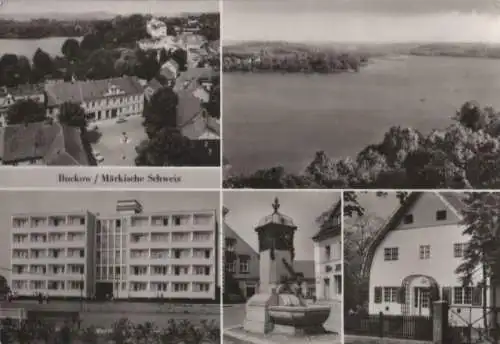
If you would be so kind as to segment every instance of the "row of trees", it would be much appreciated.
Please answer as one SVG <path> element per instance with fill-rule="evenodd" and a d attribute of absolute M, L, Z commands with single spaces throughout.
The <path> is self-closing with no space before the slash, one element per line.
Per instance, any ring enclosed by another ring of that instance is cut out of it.
<path fill-rule="evenodd" d="M 280 166 L 258 171 L 250 175 L 229 176 L 225 182 L 225 187 L 240 188 L 244 187 L 259 188 L 376 188 L 384 189 L 413 188 L 456 188 L 497 189 L 500 185 L 500 114 L 491 108 L 482 108 L 477 102 L 467 102 L 455 113 L 454 123 L 444 130 L 435 130 L 426 135 L 412 128 L 391 127 L 380 143 L 367 146 L 354 158 L 332 159 L 323 152 L 318 152 L 302 174 L 289 174 Z"/>
<path fill-rule="evenodd" d="M 9 319 L 2 321 L 0 333 L 2 344 L 29 344 L 33 343 L 54 344 L 71 344 L 75 343 L 84 344 L 99 344 L 103 343 L 124 344 L 182 344 L 216 344 L 220 342 L 220 326 L 215 322 L 202 321 L 200 325 L 196 325 L 186 320 L 177 321 L 171 320 L 165 328 L 157 327 L 153 322 L 147 322 L 143 324 L 134 324 L 126 319 L 121 319 L 114 324 L 110 332 L 106 334 L 100 334 L 95 327 L 81 329 L 78 325 L 67 322 L 59 329 L 52 323 L 37 319 L 31 319 L 19 323 Z"/>
<path fill-rule="evenodd" d="M 146 101 L 143 114 L 144 120 L 143 124 L 148 138 L 142 142 L 136 147 L 137 155 L 135 162 L 137 166 L 218 166 L 220 163 L 220 145 L 219 140 L 204 141 L 192 140 L 184 136 L 179 129 L 180 125 L 177 114 L 179 99 L 177 94 L 169 87 L 163 87 L 154 94 L 149 102 Z M 215 107 L 214 105 L 208 105 L 209 109 Z M 220 98 L 214 101 L 220 102 Z"/>
<path fill-rule="evenodd" d="M 0 38 L 5 39 L 36 39 L 50 37 L 75 37 L 82 36 L 85 32 L 89 32 L 92 27 L 92 21 L 79 20 L 75 21 L 71 20 L 61 20 L 37 19 L 26 21 L 20 21 L 4 19 L 0 21 Z"/>
<path fill-rule="evenodd" d="M 247 55 L 226 53 L 228 54 L 224 54 L 223 65 L 223 69 L 227 72 L 236 71 L 247 72 L 266 71 L 296 73 L 330 73 L 348 71 L 359 71 L 360 67 L 367 63 L 367 57 L 344 53 L 340 54 L 325 52 L 300 52 L 277 54 L 270 54 L 265 51 L 255 54 Z"/>

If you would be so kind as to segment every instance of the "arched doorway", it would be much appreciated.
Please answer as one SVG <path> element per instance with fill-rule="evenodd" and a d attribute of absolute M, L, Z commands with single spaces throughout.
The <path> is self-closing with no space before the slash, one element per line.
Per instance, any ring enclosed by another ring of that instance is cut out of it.
<path fill-rule="evenodd" d="M 436 280 L 432 277 L 426 275 L 416 274 L 414 275 L 410 275 L 404 278 L 401 284 L 400 293 L 401 313 L 403 315 L 432 316 L 432 303 L 440 299 L 439 286 Z"/>

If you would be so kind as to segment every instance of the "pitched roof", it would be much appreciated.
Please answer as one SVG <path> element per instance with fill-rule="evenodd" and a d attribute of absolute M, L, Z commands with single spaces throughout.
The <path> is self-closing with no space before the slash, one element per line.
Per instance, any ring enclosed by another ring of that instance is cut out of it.
<path fill-rule="evenodd" d="M 253 248 L 240 236 L 224 221 L 223 224 L 223 230 L 224 236 L 225 238 L 229 238 L 237 240 L 239 246 L 240 244 L 244 249 L 245 250 L 241 250 L 249 254 L 258 255 L 258 252 Z"/>
<path fill-rule="evenodd" d="M 323 240 L 327 238 L 330 238 L 341 235 L 341 226 L 340 221 L 336 224 L 334 220 L 334 224 L 328 223 L 322 226 L 316 235 L 313 236 L 313 241 L 318 241 Z M 339 220 L 341 216 L 341 203 L 339 200 L 334 207 L 331 216 L 333 218 L 338 217 Z"/>
<path fill-rule="evenodd" d="M 368 249 L 367 255 L 364 260 L 363 269 L 364 276 L 368 276 L 376 250 L 386 237 L 390 231 L 394 230 L 401 222 L 403 218 L 416 203 L 424 193 L 422 192 L 412 192 L 388 220 L 385 224 L 376 234 Z M 465 206 L 464 202 L 461 199 L 465 196 L 456 193 L 446 192 L 441 193 L 437 192 L 433 192 L 438 196 L 444 197 L 445 201 L 459 213 L 461 213 Z"/>
<path fill-rule="evenodd" d="M 202 113 L 198 113 L 197 115 L 187 122 L 183 124 L 180 128 L 182 135 L 192 140 L 209 139 L 218 139 L 220 136 L 220 123 L 213 118 L 209 116 Z"/>
<path fill-rule="evenodd" d="M 10 95 L 15 96 L 25 96 L 39 94 L 43 94 L 44 92 L 44 84 L 24 84 L 16 87 L 4 87 L 0 88 L 0 97 L 4 97 L 10 94 Z"/>
<path fill-rule="evenodd" d="M 207 68 L 191 68 L 186 71 L 182 72 L 177 79 L 174 87 L 174 91 L 177 92 L 193 90 L 198 87 L 200 81 L 211 80 L 221 75 L 218 72 L 211 68 L 205 67 Z"/>
<path fill-rule="evenodd" d="M 79 81 L 49 84 L 45 85 L 45 90 L 47 94 L 47 102 L 48 106 L 52 106 L 59 105 L 65 102 L 75 102 L 80 103 L 86 101 L 103 98 L 109 90 L 110 86 L 114 85 L 116 87 L 127 95 L 135 95 L 143 92 L 143 88 L 136 77 L 125 76 L 123 77 L 100 80 Z"/>
<path fill-rule="evenodd" d="M 1 129 L 3 135 L 0 135 L 0 156 L 3 161 L 7 163 L 35 159 L 42 159 L 45 164 L 58 166 L 65 165 L 89 165 L 88 156 L 80 137 L 80 129 L 66 126 L 56 123 L 50 124 L 43 122 L 7 126 Z"/>

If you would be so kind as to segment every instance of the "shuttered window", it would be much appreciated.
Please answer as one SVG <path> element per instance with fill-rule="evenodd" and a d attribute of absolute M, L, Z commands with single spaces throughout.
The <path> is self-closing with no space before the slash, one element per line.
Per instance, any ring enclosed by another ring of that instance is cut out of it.
<path fill-rule="evenodd" d="M 382 301 L 382 287 L 375 287 L 374 290 L 374 303 L 380 304 Z"/>

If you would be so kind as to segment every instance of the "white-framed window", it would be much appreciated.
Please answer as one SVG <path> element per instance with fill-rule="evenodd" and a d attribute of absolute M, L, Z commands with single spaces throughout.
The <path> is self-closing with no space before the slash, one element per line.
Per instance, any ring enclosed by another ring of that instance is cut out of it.
<path fill-rule="evenodd" d="M 243 274 L 249 273 L 249 263 L 250 257 L 245 255 L 240 255 L 239 258 L 239 271 L 242 275 Z"/>
<path fill-rule="evenodd" d="M 383 294 L 384 302 L 389 303 L 397 303 L 398 301 L 398 287 L 383 287 Z"/>
<path fill-rule="evenodd" d="M 399 259 L 399 248 L 397 247 L 392 247 L 388 248 L 384 248 L 384 260 L 387 261 L 395 261 Z"/>
<path fill-rule="evenodd" d="M 453 253 L 455 258 L 463 258 L 465 254 L 465 252 L 467 248 L 467 243 L 454 243 L 453 248 Z"/>
<path fill-rule="evenodd" d="M 419 258 L 422 260 L 426 259 L 430 259 L 431 253 L 431 246 L 429 245 L 420 245 L 419 250 Z"/>

